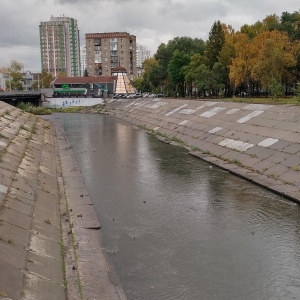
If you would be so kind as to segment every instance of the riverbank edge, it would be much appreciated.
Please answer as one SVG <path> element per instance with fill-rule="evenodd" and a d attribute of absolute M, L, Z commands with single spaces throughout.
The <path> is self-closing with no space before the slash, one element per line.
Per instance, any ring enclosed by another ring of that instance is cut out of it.
<path fill-rule="evenodd" d="M 125 300 L 126 296 L 119 281 L 109 263 L 105 250 L 101 245 L 101 226 L 77 164 L 72 150 L 62 124 L 54 115 L 38 116 L 25 112 L 4 102 L 0 102 L 0 271 L 0 299 L 11 300 L 67 300 L 100 299 Z"/>
<path fill-rule="evenodd" d="M 175 124 L 171 117 L 169 117 L 170 111 L 173 113 L 173 109 L 178 114 L 180 110 L 172 103 L 177 101 L 174 99 L 167 99 L 167 102 L 161 107 L 153 109 L 156 112 L 151 112 L 148 107 L 152 107 L 148 99 L 139 101 L 125 99 L 125 101 L 111 101 L 105 103 L 105 107 L 101 110 L 91 110 L 92 113 L 100 113 L 111 116 L 129 124 L 139 130 L 143 130 L 154 135 L 161 141 L 166 143 L 184 147 L 188 150 L 189 154 L 205 161 L 210 164 L 227 171 L 237 176 L 282 196 L 288 200 L 300 205 L 300 187 L 294 184 L 287 183 L 285 179 L 280 177 L 280 175 L 275 178 L 266 175 L 257 170 L 252 167 L 246 166 L 239 161 L 231 158 L 241 152 L 231 149 L 227 149 L 226 157 L 222 155 L 222 151 L 219 151 L 221 147 L 218 148 L 219 153 L 215 153 L 211 150 L 202 150 L 190 143 L 191 136 L 182 131 L 178 136 L 176 130 L 180 124 Z M 198 101 L 184 100 L 178 101 L 177 106 L 187 110 L 191 102 L 197 103 L 209 103 L 214 104 L 218 102 L 212 100 Z M 154 106 L 158 103 L 166 100 L 166 99 L 154 99 Z M 209 139 L 212 137 L 207 138 L 209 132 L 205 132 L 205 138 Z M 235 103 L 231 103 L 231 109 L 235 107 Z M 281 105 L 281 107 L 290 107 L 290 105 Z M 162 123 L 166 126 L 163 128 L 159 127 Z M 199 137 L 200 141 L 205 143 L 205 139 L 203 140 Z M 236 105 L 243 105 L 243 103 L 237 103 Z M 296 105 L 295 109 L 300 109 Z"/>
<path fill-rule="evenodd" d="M 93 204 L 76 161 L 73 151 L 61 122 L 56 120 L 52 120 L 55 128 L 56 145 L 57 153 L 57 165 L 59 173 L 58 179 L 61 202 L 60 204 L 61 224 L 64 261 L 67 299 L 99 299 L 126 300 L 127 298 L 118 278 L 109 262 L 104 249 L 101 244 L 101 225 L 95 212 Z"/>

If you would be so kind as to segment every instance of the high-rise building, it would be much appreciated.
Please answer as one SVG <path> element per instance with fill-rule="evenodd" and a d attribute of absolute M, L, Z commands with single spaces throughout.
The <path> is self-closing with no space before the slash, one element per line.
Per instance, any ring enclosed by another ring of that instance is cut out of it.
<path fill-rule="evenodd" d="M 87 69 L 89 76 L 94 76 L 101 75 L 108 76 L 112 75 L 112 70 L 116 67 L 120 66 L 126 69 L 128 77 L 131 79 L 137 77 L 136 58 L 136 36 L 130 34 L 125 32 L 113 32 L 109 33 L 89 33 L 85 35 L 86 41 L 86 47 Z"/>
<path fill-rule="evenodd" d="M 81 76 L 85 76 L 87 70 L 86 55 L 86 46 L 84 45 L 82 46 L 80 46 L 80 58 L 81 72 Z"/>
<path fill-rule="evenodd" d="M 151 53 L 149 49 L 148 51 L 145 46 L 141 45 L 137 45 L 136 50 L 136 63 L 137 67 L 142 68 L 142 64 L 144 61 L 145 60 L 150 58 L 151 57 Z"/>
<path fill-rule="evenodd" d="M 77 22 L 75 19 L 63 16 L 64 17 L 55 17 L 51 16 L 50 21 L 41 22 L 39 27 L 40 31 L 40 41 L 41 55 L 42 71 L 47 71 L 56 77 L 60 73 L 64 73 L 68 76 L 75 77 L 80 75 L 80 47 L 79 32 Z"/>
<path fill-rule="evenodd" d="M 145 46 L 139 45 L 137 45 L 136 50 L 136 64 L 137 68 L 138 76 L 141 76 L 143 72 L 143 68 L 142 65 L 145 60 L 150 58 L 151 57 L 151 53 L 149 49 L 148 51 Z"/>

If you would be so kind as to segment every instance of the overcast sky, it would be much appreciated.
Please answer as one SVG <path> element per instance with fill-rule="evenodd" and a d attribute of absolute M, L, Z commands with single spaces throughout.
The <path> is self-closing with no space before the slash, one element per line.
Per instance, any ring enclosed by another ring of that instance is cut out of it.
<path fill-rule="evenodd" d="M 145 46 L 154 54 L 161 43 L 166 43 L 175 37 L 188 36 L 194 38 L 200 38 L 206 41 L 214 21 L 218 20 L 228 25 L 232 25 L 235 30 L 239 30 L 242 25 L 247 24 L 251 25 L 258 21 L 262 21 L 267 15 L 276 14 L 280 17 L 282 12 L 286 11 L 290 13 L 300 10 L 300 0 L 189 0 L 0 0 L 0 67 L 7 67 L 13 58 L 24 65 L 24 71 L 41 72 L 39 40 L 39 25 L 41 21 L 49 21 L 51 16 L 65 16 L 77 19 L 80 32 L 81 45 L 85 45 L 85 33 L 124 31 L 137 36 L 137 43 Z"/>

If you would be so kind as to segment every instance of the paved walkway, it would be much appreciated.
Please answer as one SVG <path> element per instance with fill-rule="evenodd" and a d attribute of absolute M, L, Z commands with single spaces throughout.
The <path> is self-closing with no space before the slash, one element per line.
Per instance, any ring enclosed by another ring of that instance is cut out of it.
<path fill-rule="evenodd" d="M 113 99 L 108 101 L 106 105 L 110 115 L 117 117 L 152 133 L 167 142 L 178 143 L 190 149 L 190 153 L 216 165 L 285 196 L 293 201 L 300 202 L 300 106 L 294 105 L 273 105 L 251 104 L 216 101 L 157 98 L 141 98 L 139 99 Z"/>

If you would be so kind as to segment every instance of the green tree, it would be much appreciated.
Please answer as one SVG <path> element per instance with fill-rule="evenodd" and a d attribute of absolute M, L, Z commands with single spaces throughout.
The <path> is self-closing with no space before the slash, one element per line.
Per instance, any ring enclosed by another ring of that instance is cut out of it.
<path fill-rule="evenodd" d="M 192 96 L 192 89 L 195 84 L 196 78 L 197 70 L 201 65 L 205 63 L 205 59 L 204 59 L 203 55 L 197 53 L 197 54 L 192 55 L 189 65 L 188 65 L 184 67 L 183 68 L 185 79 L 186 82 L 188 86 L 188 95 L 191 96 Z M 198 94 L 197 90 L 196 92 L 195 90 L 196 94 Z"/>
<path fill-rule="evenodd" d="M 21 71 L 22 73 L 23 68 L 23 64 L 15 60 L 12 60 L 8 68 L 6 68 L 5 73 L 7 73 L 9 78 L 10 79 L 6 80 L 6 87 L 7 89 L 16 90 L 23 90 L 23 77 Z"/>
<path fill-rule="evenodd" d="M 175 50 L 174 54 L 168 65 L 168 73 L 170 81 L 174 86 L 174 91 L 180 95 L 181 97 L 185 96 L 185 80 L 184 67 L 188 66 L 190 62 L 190 56 L 183 51 Z"/>
<path fill-rule="evenodd" d="M 209 33 L 206 50 L 205 52 L 205 56 L 207 59 L 207 63 L 210 68 L 212 68 L 219 58 L 219 56 L 225 42 L 225 34 L 221 25 L 220 21 L 215 21 Z"/>
<path fill-rule="evenodd" d="M 158 61 L 154 58 L 148 58 L 150 59 L 146 59 L 143 63 L 143 70 L 144 70 L 141 90 L 144 92 L 154 92 L 157 87 L 159 86 L 161 79 L 164 75 L 157 72 L 157 70 L 159 67 Z M 155 78 L 157 74 L 158 78 Z"/>
<path fill-rule="evenodd" d="M 37 91 L 39 88 L 39 83 L 36 81 L 35 80 L 32 84 L 31 88 L 33 89 L 31 90 Z"/>
<path fill-rule="evenodd" d="M 257 21 L 255 24 L 251 25 L 245 24 L 241 27 L 239 32 L 247 35 L 249 39 L 252 39 L 264 30 L 264 26 L 262 22 L 261 21 Z"/>
<path fill-rule="evenodd" d="M 264 30 L 266 30 L 271 31 L 276 29 L 279 30 L 280 26 L 280 18 L 275 14 L 266 16 L 263 22 L 263 26 Z"/>
<path fill-rule="evenodd" d="M 299 12 L 289 13 L 287 12 L 283 12 L 280 19 L 281 25 L 281 31 L 284 31 L 288 33 L 288 35 L 292 41 L 299 40 L 300 38 L 300 11 Z"/>
<path fill-rule="evenodd" d="M 157 52 L 154 56 L 158 63 L 157 71 L 159 72 L 160 76 L 160 84 L 159 82 L 160 89 L 163 89 L 168 92 L 174 91 L 174 87 L 172 81 L 169 77 L 168 71 L 168 67 L 169 63 L 173 57 L 175 51 L 177 50 L 191 56 L 197 53 L 203 55 L 205 50 L 206 46 L 205 42 L 201 39 L 196 38 L 194 39 L 184 36 L 186 37 L 177 37 L 170 41 L 166 44 L 161 44 L 158 48 Z"/>
<path fill-rule="evenodd" d="M 276 78 L 274 77 L 272 77 L 269 83 L 269 87 L 272 97 L 272 99 L 277 99 L 283 95 L 283 90 L 281 82 Z"/>
<path fill-rule="evenodd" d="M 42 83 L 41 87 L 44 88 L 49 88 L 51 87 L 51 83 L 54 79 L 54 78 L 52 74 L 45 71 L 42 71 L 41 78 L 41 83 Z"/>
<path fill-rule="evenodd" d="M 144 92 L 143 89 L 143 77 L 141 76 L 139 77 L 138 77 L 132 80 L 132 84 L 137 91 L 140 91 Z"/>

